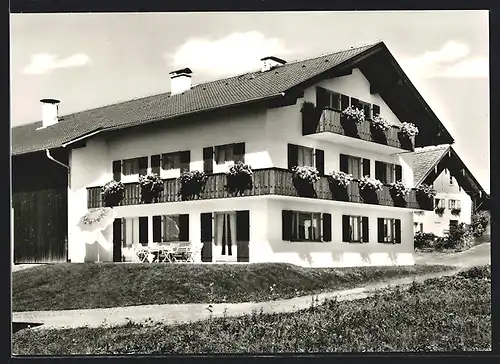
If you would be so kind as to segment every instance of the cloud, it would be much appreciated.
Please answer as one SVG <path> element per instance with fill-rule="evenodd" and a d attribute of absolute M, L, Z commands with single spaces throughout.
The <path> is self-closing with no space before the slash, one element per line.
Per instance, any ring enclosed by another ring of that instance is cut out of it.
<path fill-rule="evenodd" d="M 283 41 L 277 38 L 266 38 L 263 34 L 255 31 L 240 33 L 232 33 L 225 37 L 217 39 L 201 38 L 193 38 L 189 39 L 182 45 L 177 50 L 174 54 L 165 54 L 166 57 L 174 67 L 179 68 L 187 67 L 192 68 L 193 72 L 199 72 L 222 76 L 242 73 L 253 69 L 257 69 L 260 65 L 260 58 L 273 55 L 278 57 L 293 53 L 286 46 Z"/>
<path fill-rule="evenodd" d="M 85 54 L 75 54 L 66 58 L 60 58 L 56 55 L 49 54 L 45 53 L 39 53 L 31 56 L 31 62 L 24 68 L 23 73 L 28 74 L 45 74 L 55 69 L 61 68 L 78 67 L 85 66 L 90 62 L 90 58 Z"/>
<path fill-rule="evenodd" d="M 470 58 L 471 51 L 469 46 L 465 43 L 454 41 L 447 41 L 439 50 L 426 52 L 414 58 L 401 61 L 401 65 L 408 73 L 414 77 L 427 78 L 437 77 L 460 78 L 488 77 L 488 61 L 487 57 L 482 56 Z"/>

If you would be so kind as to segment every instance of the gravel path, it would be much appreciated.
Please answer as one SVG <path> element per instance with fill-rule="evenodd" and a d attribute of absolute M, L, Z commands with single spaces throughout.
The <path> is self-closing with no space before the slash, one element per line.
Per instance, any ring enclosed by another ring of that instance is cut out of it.
<path fill-rule="evenodd" d="M 491 243 L 483 243 L 463 252 L 453 253 L 415 253 L 415 260 L 416 264 L 446 265 L 455 266 L 462 268 L 469 268 L 474 266 L 491 264 Z"/>
<path fill-rule="evenodd" d="M 296 298 L 256 303 L 252 302 L 243 303 L 193 304 L 176 304 L 135 306 L 111 308 L 78 310 L 13 312 L 13 322 L 44 323 L 32 330 L 86 327 L 119 326 L 131 321 L 136 323 L 155 324 L 160 323 L 169 325 L 207 319 L 212 315 L 212 317 L 222 317 L 225 312 L 227 316 L 238 316 L 261 310 L 265 313 L 292 312 L 310 307 L 314 297 L 310 295 Z M 367 285 L 359 288 L 323 293 L 314 296 L 320 302 L 326 299 L 332 299 L 336 297 L 339 301 L 361 299 L 373 294 L 375 290 L 396 286 L 408 286 L 415 281 L 420 282 L 426 279 L 457 274 L 458 270 L 434 273 L 392 280 L 385 282 Z"/>

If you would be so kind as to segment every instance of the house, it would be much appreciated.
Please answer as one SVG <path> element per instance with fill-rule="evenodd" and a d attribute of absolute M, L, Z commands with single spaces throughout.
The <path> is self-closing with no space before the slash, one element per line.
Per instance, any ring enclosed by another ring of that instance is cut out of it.
<path fill-rule="evenodd" d="M 462 223 L 471 224 L 471 215 L 481 211 L 490 211 L 490 197 L 475 178 L 451 145 L 446 145 L 431 146 L 415 149 L 414 158 L 414 180 L 416 186 L 423 184 L 432 185 L 437 193 L 434 200 L 434 211 L 426 211 L 416 212 L 414 221 L 415 231 L 430 233 L 443 237 L 448 231 L 450 226 Z"/>
<path fill-rule="evenodd" d="M 13 128 L 12 151 L 15 177 L 24 181 L 16 187 L 13 198 L 15 238 L 16 261 L 61 261 L 82 262 L 96 260 L 95 244 L 99 249 L 101 261 L 123 261 L 140 245 L 173 240 L 203 243 L 202 262 L 285 262 L 306 266 L 339 266 L 413 264 L 413 215 L 415 210 L 432 209 L 431 199 L 420 196 L 413 190 L 402 199 L 393 195 L 388 184 L 400 179 L 408 188 L 413 185 L 413 148 L 454 142 L 451 136 L 414 87 L 383 42 L 289 63 L 274 56 L 261 59 L 262 69 L 229 78 L 193 85 L 196 73 L 187 67 L 170 73 L 171 92 L 142 98 L 63 116 L 58 115 L 58 100 L 43 99 L 43 121 Z M 125 198 L 114 209 L 116 216 L 114 224 L 102 232 L 94 245 L 91 237 L 80 230 L 78 223 L 88 210 L 102 206 L 101 187 L 112 179 L 125 183 Z M 225 189 L 227 178 L 225 173 L 235 161 L 242 161 L 253 168 L 253 186 L 236 197 Z M 178 194 L 180 170 L 203 170 L 208 178 L 200 197 L 185 202 Z M 165 182 L 159 201 L 144 204 L 140 197 L 139 176 L 157 172 Z M 303 194 L 294 182 L 292 169 L 296 166 L 314 166 L 320 175 L 311 194 Z M 332 188 L 328 176 L 333 170 L 353 174 L 354 180 L 345 188 Z M 360 190 L 360 178 L 366 175 L 380 179 L 384 184 L 380 191 Z M 364 111 L 366 119 L 357 123 L 344 117 L 341 111 L 349 106 Z M 412 122 L 419 130 L 418 136 L 404 135 L 401 122 Z M 388 124 L 388 130 L 374 130 L 370 120 L 382 116 Z"/>

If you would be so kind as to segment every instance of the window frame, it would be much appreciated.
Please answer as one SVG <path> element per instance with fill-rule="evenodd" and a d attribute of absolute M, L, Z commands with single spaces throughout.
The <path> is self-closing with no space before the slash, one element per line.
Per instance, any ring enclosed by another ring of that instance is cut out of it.
<path fill-rule="evenodd" d="M 161 242 L 164 243 L 176 242 L 180 241 L 180 214 L 162 214 L 161 217 Z M 172 240 L 166 239 L 167 233 L 165 220 L 166 222 L 166 217 L 167 217 L 173 220 L 177 226 L 178 229 L 177 238 Z"/>
<path fill-rule="evenodd" d="M 310 152 L 311 164 L 310 166 L 316 168 L 316 162 L 315 158 L 316 154 L 316 150 L 315 148 L 299 145 L 297 145 L 297 166 L 307 166 L 307 165 L 303 163 L 301 165 L 301 161 L 300 160 L 302 155 L 302 163 L 305 159 L 304 156 L 306 152 Z"/>
<path fill-rule="evenodd" d="M 363 159 L 364 158 L 355 156 L 349 155 L 347 155 L 347 166 L 348 174 L 352 175 L 354 179 L 359 179 L 363 177 Z M 359 169 L 358 171 L 359 177 L 357 177 L 353 170 L 350 170 L 351 165 L 354 164 L 352 161 L 357 161 L 357 166 Z"/>
<path fill-rule="evenodd" d="M 322 222 L 322 213 L 318 212 L 291 210 L 292 218 L 292 231 L 290 232 L 291 238 L 290 242 L 320 243 L 322 242 L 322 235 L 323 231 Z M 300 219 L 301 215 L 310 217 L 311 225 L 312 228 L 312 223 L 315 217 L 317 218 L 317 227 L 316 227 L 318 235 L 316 239 L 310 238 L 301 238 L 299 234 L 300 234 Z M 293 226 L 293 221 L 295 221 L 297 225 Z"/>
<path fill-rule="evenodd" d="M 395 243 L 396 241 L 396 219 L 394 218 L 383 218 L 384 222 L 384 226 L 383 241 L 385 243 Z M 391 233 L 391 234 L 387 234 L 387 232 L 390 227 Z M 392 235 L 392 238 L 390 240 L 391 236 L 388 235 Z"/>
<path fill-rule="evenodd" d="M 138 176 L 140 171 L 139 164 L 139 157 L 133 157 L 135 158 L 131 158 L 123 159 L 121 161 L 121 171 L 122 177 L 125 177 Z M 126 174 L 125 171 L 125 167 L 127 163 L 131 163 L 129 162 L 134 162 L 133 165 L 135 172 Z"/>
<path fill-rule="evenodd" d="M 349 230 L 350 228 L 349 235 L 349 239 L 348 243 L 363 243 L 362 238 L 363 225 L 362 220 L 362 216 L 354 215 L 348 215 L 349 217 Z M 353 234 L 354 236 L 353 222 L 357 224 L 358 239 L 354 239 Z"/>
<path fill-rule="evenodd" d="M 160 171 L 169 172 L 177 169 L 181 169 L 182 164 L 181 161 L 181 152 L 168 152 L 170 153 L 165 153 L 161 154 L 160 161 Z M 172 168 L 165 168 L 166 166 L 166 158 L 174 158 L 172 166 Z"/>

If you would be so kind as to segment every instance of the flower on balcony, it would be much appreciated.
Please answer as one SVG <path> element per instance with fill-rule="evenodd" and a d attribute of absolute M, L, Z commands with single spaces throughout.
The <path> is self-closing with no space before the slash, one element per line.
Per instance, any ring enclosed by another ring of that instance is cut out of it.
<path fill-rule="evenodd" d="M 164 184 L 161 178 L 156 174 L 151 174 L 139 177 L 139 181 L 141 192 L 141 197 L 144 202 L 148 203 L 153 201 L 157 199 L 160 195 L 164 188 Z"/>
<path fill-rule="evenodd" d="M 451 214 L 455 216 L 460 215 L 461 211 L 461 208 L 452 208 L 451 210 Z"/>
<path fill-rule="evenodd" d="M 409 194 L 411 190 L 411 188 L 406 187 L 401 180 L 390 184 L 390 188 L 392 192 L 396 194 L 396 196 L 401 197 L 403 197 Z"/>
<path fill-rule="evenodd" d="M 418 186 L 413 189 L 420 195 L 424 195 L 430 198 L 431 198 L 435 197 L 437 193 L 433 186 L 425 184 L 422 184 Z"/>
<path fill-rule="evenodd" d="M 355 121 L 356 123 L 360 123 L 364 121 L 365 119 L 364 110 L 355 108 L 351 106 L 348 107 L 342 111 L 342 114 L 348 119 Z"/>
<path fill-rule="evenodd" d="M 101 193 L 105 206 L 110 207 L 115 206 L 119 204 L 123 198 L 125 193 L 125 187 L 122 182 L 118 182 L 113 179 L 105 184 L 102 188 L 102 192 Z"/>
<path fill-rule="evenodd" d="M 320 179 L 319 172 L 315 167 L 309 166 L 297 166 L 292 169 L 293 177 L 294 180 L 299 181 L 307 182 L 308 184 L 312 184 Z"/>
<path fill-rule="evenodd" d="M 361 190 L 381 191 L 383 187 L 383 183 L 379 180 L 368 176 L 363 176 L 359 181 L 359 186 Z"/>
<path fill-rule="evenodd" d="M 329 176 L 328 174 L 328 179 L 331 183 L 335 183 L 337 185 L 341 187 L 347 187 L 353 179 L 352 175 L 341 171 L 337 172 L 333 171 Z"/>
<path fill-rule="evenodd" d="M 178 180 L 181 184 L 179 194 L 184 199 L 192 198 L 199 195 L 203 189 L 208 178 L 204 172 L 197 170 L 182 172 Z"/>
<path fill-rule="evenodd" d="M 253 185 L 253 172 L 250 166 L 246 164 L 239 161 L 230 167 L 226 175 L 227 179 L 227 183 L 226 187 L 228 191 L 232 192 L 241 193 L 247 189 L 252 189 Z"/>
<path fill-rule="evenodd" d="M 435 210 L 436 214 L 440 215 L 444 215 L 443 214 L 445 210 L 445 208 L 443 207 L 436 207 Z"/>
<path fill-rule="evenodd" d="M 419 131 L 419 130 L 414 124 L 406 122 L 403 122 L 400 128 L 401 128 L 401 132 L 409 137 L 412 137 L 418 135 Z"/>
<path fill-rule="evenodd" d="M 377 115 L 372 118 L 371 123 L 375 128 L 380 130 L 383 131 L 387 131 L 391 126 L 390 122 L 386 119 L 385 118 L 378 115 Z"/>

